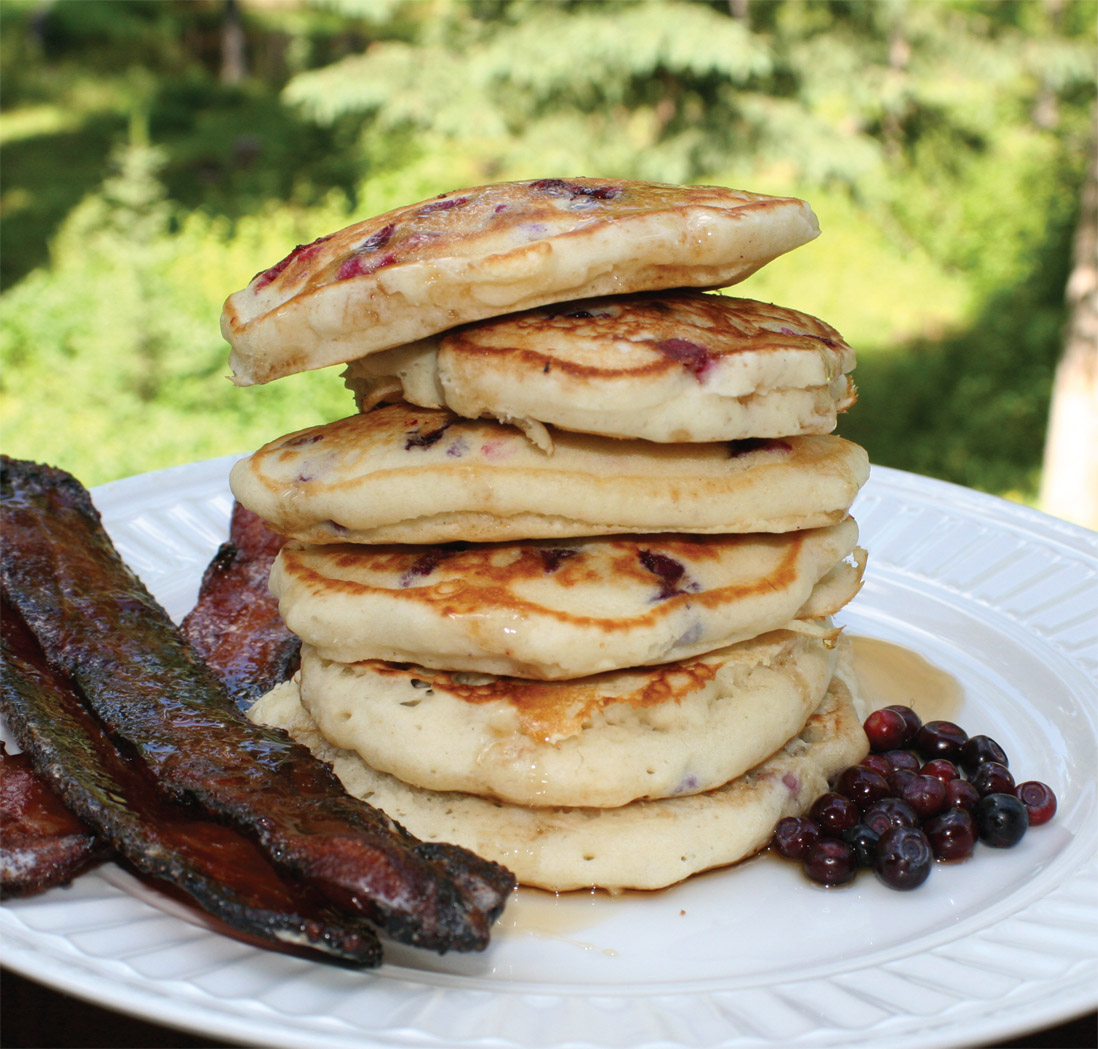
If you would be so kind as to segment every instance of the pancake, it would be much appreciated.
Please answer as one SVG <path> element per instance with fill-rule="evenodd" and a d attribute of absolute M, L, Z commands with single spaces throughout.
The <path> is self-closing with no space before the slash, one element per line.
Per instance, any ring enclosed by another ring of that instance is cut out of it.
<path fill-rule="evenodd" d="M 861 562 L 844 562 L 856 549 L 857 525 L 849 518 L 835 526 L 780 535 L 658 536 L 440 547 L 286 544 L 271 570 L 270 586 L 287 627 L 326 658 L 344 664 L 372 658 L 449 670 L 555 680 L 679 660 L 785 627 L 810 602 L 813 614 L 830 614 L 836 607 L 821 611 L 812 591 L 821 581 L 833 606 L 843 606 L 860 587 Z"/>
<path fill-rule="evenodd" d="M 612 890 L 664 888 L 701 871 L 734 863 L 765 847 L 779 818 L 804 812 L 828 787 L 828 780 L 843 768 L 862 760 L 868 749 L 849 675 L 844 671 L 833 678 L 825 699 L 788 745 L 739 778 L 711 791 L 682 797 L 634 802 L 617 808 L 533 808 L 506 804 L 469 794 L 423 790 L 372 769 L 356 755 L 328 744 L 301 704 L 294 681 L 261 698 L 248 715 L 255 720 L 281 727 L 330 765 L 351 794 L 368 800 L 423 840 L 454 842 L 509 867 L 522 884 L 558 891 L 596 887 Z"/>
<path fill-rule="evenodd" d="M 787 743 L 821 702 L 834 671 L 834 631 L 818 636 L 781 631 L 672 664 L 555 682 L 459 673 L 377 661 L 342 664 L 320 658 L 311 646 L 303 646 L 300 679 L 301 699 L 325 738 L 334 745 L 357 754 L 370 766 L 420 788 L 463 791 L 520 805 L 616 807 L 641 798 L 660 798 L 704 792 L 744 773 Z"/>
<path fill-rule="evenodd" d="M 659 532 L 721 533 L 780 532 L 823 526 L 841 520 L 868 475 L 868 458 L 863 448 L 834 435 L 810 435 L 778 440 L 698 444 L 659 444 L 553 431 L 554 454 L 540 452 L 518 429 L 490 420 L 464 420 L 450 412 L 397 404 L 294 433 L 271 442 L 233 466 L 230 482 L 236 498 L 278 533 L 311 543 L 359 542 L 428 544 L 463 540 L 477 542 Z"/>
<path fill-rule="evenodd" d="M 412 344 L 351 361 L 344 376 L 363 411 L 382 400 L 402 399 L 425 407 L 446 407 L 466 418 L 491 417 L 520 426 L 542 448 L 549 448 L 544 423 L 572 431 L 662 442 L 701 442 L 830 433 L 838 415 L 853 403 L 856 394 L 848 374 L 855 365 L 855 353 L 832 326 L 798 311 L 749 300 L 686 290 L 591 299 L 543 307 L 463 327 Z"/>
<path fill-rule="evenodd" d="M 742 280 L 773 258 L 813 239 L 820 230 L 806 202 L 715 187 L 688 187 L 615 179 L 573 178 L 502 183 L 452 192 L 360 222 L 296 249 L 226 300 L 220 329 L 231 347 L 230 364 L 237 385 L 264 383 L 285 375 L 347 361 L 421 338 L 460 324 L 567 299 L 683 286 L 717 288 Z"/>

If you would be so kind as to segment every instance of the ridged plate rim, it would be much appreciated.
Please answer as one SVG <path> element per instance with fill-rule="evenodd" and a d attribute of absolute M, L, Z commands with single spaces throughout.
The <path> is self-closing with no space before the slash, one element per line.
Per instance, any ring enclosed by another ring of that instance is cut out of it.
<path fill-rule="evenodd" d="M 1098 1005 L 1098 774 L 1098 534 L 1003 500 L 924 477 L 876 466 L 854 509 L 870 559 L 865 590 L 843 614 L 849 630 L 905 644 L 953 672 L 966 687 L 965 719 L 995 718 L 1035 779 L 1048 767 L 1064 802 L 1054 824 L 1033 831 L 1017 850 L 939 872 L 916 894 L 893 894 L 871 881 L 839 894 L 811 888 L 787 866 L 768 859 L 702 877 L 663 894 L 612 901 L 591 896 L 533 900 L 550 924 L 506 927 L 485 956 L 440 959 L 395 947 L 377 972 L 354 973 L 266 952 L 215 933 L 112 865 L 35 899 L 12 901 L 0 908 L 2 963 L 45 984 L 138 1017 L 221 1039 L 281 1049 L 543 1047 L 578 1049 L 754 1049 L 888 1046 L 897 1049 L 980 1044 L 1071 1018 Z M 96 488 L 92 494 L 122 553 L 175 616 L 190 607 L 202 570 L 226 532 L 230 503 L 227 456 L 133 477 Z"/>

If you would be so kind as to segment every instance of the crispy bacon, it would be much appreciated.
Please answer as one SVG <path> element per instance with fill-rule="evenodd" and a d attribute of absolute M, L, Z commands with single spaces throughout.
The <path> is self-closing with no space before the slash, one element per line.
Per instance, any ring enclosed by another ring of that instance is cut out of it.
<path fill-rule="evenodd" d="M 69 676 L 111 735 L 127 742 L 146 763 L 160 790 L 174 801 L 194 804 L 255 840 L 281 871 L 302 879 L 342 909 L 365 916 L 396 940 L 440 951 L 482 949 L 515 881 L 509 871 L 458 847 L 420 842 L 381 812 L 347 795 L 330 770 L 284 733 L 249 723 L 156 601 L 120 560 L 83 486 L 64 471 L 3 457 L 0 467 L 0 494 L 3 504 L 2 580 L 5 590 L 41 646 L 49 665 Z"/>
<path fill-rule="evenodd" d="M 59 796 L 36 773 L 29 754 L 10 754 L 0 741 L 0 824 L 3 828 L 3 838 L 0 850 L 0 898 L 30 895 L 54 886 L 66 884 L 110 851 L 92 830 L 71 813 Z"/>
<path fill-rule="evenodd" d="M 235 502 L 231 516 L 229 540 L 220 547 L 204 573 L 196 605 L 180 624 L 183 634 L 221 681 L 240 709 L 247 709 L 257 698 L 294 674 L 299 666 L 300 640 L 286 628 L 279 614 L 277 601 L 268 590 L 270 568 L 285 539 L 270 530 L 257 515 Z"/>
<path fill-rule="evenodd" d="M 300 640 L 284 626 L 267 584 L 270 567 L 285 539 L 270 530 L 257 515 L 234 502 L 230 523 L 230 534 L 205 571 L 196 605 L 182 623 L 182 631 L 243 710 L 269 689 L 292 676 L 299 664 Z M 61 799 L 35 771 L 29 753 L 8 754 L 0 740 L 0 815 L 4 829 L 0 865 L 0 898 L 31 895 L 68 882 L 112 850 L 67 808 Z"/>
<path fill-rule="evenodd" d="M 182 622 L 183 634 L 220 679 L 242 710 L 271 688 L 291 677 L 299 665 L 300 640 L 285 627 L 267 584 L 270 567 L 285 539 L 270 530 L 257 515 L 235 502 L 231 515 L 229 540 L 220 547 L 204 574 L 196 605 Z M 33 894 L 67 882 L 112 851 L 66 807 L 60 798 L 35 771 L 29 754 L 7 754 L 0 740 L 0 815 L 4 829 L 0 865 L 0 898 Z"/>
<path fill-rule="evenodd" d="M 3 671 L 0 708 L 15 735 L 42 779 L 65 803 L 56 805 L 77 827 L 88 826 L 134 869 L 182 892 L 214 918 L 247 935 L 283 947 L 294 947 L 348 964 L 371 966 L 380 963 L 381 951 L 377 937 L 361 917 L 338 914 L 326 901 L 313 899 L 307 888 L 281 876 L 252 841 L 187 806 L 164 801 L 140 759 L 124 756 L 83 702 L 70 680 L 50 666 L 19 614 L 5 603 L 0 621 L 0 655 Z M 5 827 L 5 853 L 11 844 Z"/>

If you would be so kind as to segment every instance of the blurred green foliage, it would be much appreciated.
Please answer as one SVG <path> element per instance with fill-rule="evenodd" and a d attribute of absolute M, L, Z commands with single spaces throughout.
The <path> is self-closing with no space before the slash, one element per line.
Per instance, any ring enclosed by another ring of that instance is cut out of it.
<path fill-rule="evenodd" d="M 8 453 L 57 462 L 90 483 L 209 455 L 245 451 L 288 430 L 349 412 L 337 368 L 240 391 L 229 384 L 218 319 L 223 298 L 299 244 L 358 218 L 459 186 L 508 178 L 587 174 L 718 183 L 809 198 L 822 219 L 823 237 L 761 271 L 736 291 L 812 311 L 837 326 L 859 350 L 860 403 L 842 420 L 841 432 L 866 445 L 874 461 L 1028 499 L 1036 488 L 1080 188 L 1093 141 L 1095 5 L 1089 0 L 613 0 L 332 0 L 231 3 L 209 0 L 6 0 L 0 4 L 0 244 L 0 436 Z M 244 76 L 230 62 L 235 29 L 243 33 Z"/>

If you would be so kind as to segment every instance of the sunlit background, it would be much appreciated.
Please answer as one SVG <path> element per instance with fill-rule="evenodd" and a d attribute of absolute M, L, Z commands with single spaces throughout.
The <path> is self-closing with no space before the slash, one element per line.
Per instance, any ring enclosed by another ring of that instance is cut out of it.
<path fill-rule="evenodd" d="M 222 300 L 295 246 L 353 221 L 449 189 L 512 178 L 586 175 L 713 183 L 809 199 L 820 218 L 824 235 L 747 280 L 736 292 L 812 312 L 837 327 L 858 350 L 860 399 L 839 430 L 867 447 L 873 460 L 1036 504 L 1057 362 L 1072 343 L 1071 273 L 1094 260 L 1074 255 L 1094 142 L 1095 4 L 1090 0 L 582 0 L 240 0 L 4 0 L 0 5 L 0 162 L 2 166 L 0 337 L 3 450 L 66 467 L 88 484 L 196 459 L 246 451 L 292 428 L 348 414 L 353 406 L 335 368 L 241 391 L 230 384 L 218 322 Z"/>

